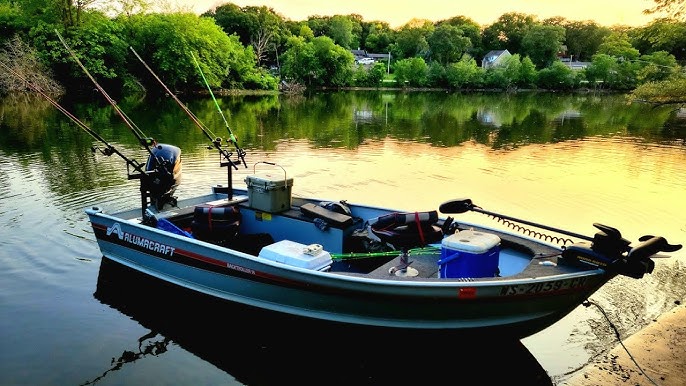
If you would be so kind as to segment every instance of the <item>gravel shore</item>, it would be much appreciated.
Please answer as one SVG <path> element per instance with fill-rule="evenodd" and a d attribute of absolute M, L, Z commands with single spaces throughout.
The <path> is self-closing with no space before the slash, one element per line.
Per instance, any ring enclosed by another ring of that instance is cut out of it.
<path fill-rule="evenodd" d="M 672 310 L 661 315 L 657 320 L 633 335 L 607 353 L 597 358 L 591 363 L 567 380 L 559 382 L 558 386 L 604 386 L 616 385 L 639 386 L 681 386 L 686 385 L 686 305 L 678 305 Z"/>

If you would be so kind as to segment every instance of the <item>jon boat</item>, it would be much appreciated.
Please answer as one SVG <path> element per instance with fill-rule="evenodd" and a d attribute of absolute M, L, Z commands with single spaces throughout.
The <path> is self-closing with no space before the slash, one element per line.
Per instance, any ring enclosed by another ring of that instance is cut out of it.
<path fill-rule="evenodd" d="M 273 163 L 265 162 L 273 172 L 257 173 L 258 161 L 242 187 L 233 187 L 232 170 L 246 165 L 246 152 L 240 148 L 229 127 L 228 147 L 189 111 L 131 48 L 136 56 L 208 137 L 220 155 L 220 167 L 226 167 L 228 186 L 208 186 L 208 194 L 179 200 L 174 194 L 181 178 L 181 149 L 145 137 L 93 78 L 57 32 L 67 50 L 133 132 L 149 155 L 146 164 L 130 159 L 9 66 L 1 66 L 18 77 L 106 147 L 100 151 L 107 156 L 116 154 L 126 162 L 128 178 L 140 180 L 141 207 L 113 214 L 98 205 L 85 209 L 103 257 L 151 276 L 213 297 L 304 318 L 358 326 L 374 326 L 386 329 L 411 329 L 521 338 L 537 332 L 557 322 L 618 274 L 638 279 L 653 271 L 655 254 L 680 250 L 661 236 L 645 235 L 634 243 L 623 238 L 617 229 L 596 223 L 597 232 L 591 237 L 485 210 L 468 199 L 457 199 L 413 212 L 348 202 L 344 198 L 301 198 L 292 196 L 293 179 Z M 467 211 L 479 212 L 512 226 L 515 232 L 464 221 L 456 216 Z"/>
<path fill-rule="evenodd" d="M 467 198 L 438 203 L 435 209 L 412 212 L 348 202 L 342 197 L 331 199 L 294 197 L 291 193 L 294 182 L 275 163 L 265 163 L 276 172 L 256 172 L 259 162 L 253 166 L 253 174 L 245 178 L 246 187 L 233 187 L 231 169 L 245 163 L 243 150 L 237 152 L 236 161 L 229 159 L 233 154 L 214 142 L 228 171 L 228 186 L 212 185 L 206 195 L 179 200 L 173 195 L 180 178 L 180 149 L 172 145 L 154 144 L 145 169 L 128 177 L 141 180 L 141 207 L 113 214 L 96 205 L 86 210 L 103 256 L 148 275 L 204 294 L 255 307 L 305 317 L 346 324 L 497 335 L 520 338 L 533 334 L 560 320 L 615 276 L 623 275 L 638 279 L 654 270 L 653 255 L 680 250 L 660 236 L 643 236 L 635 244 L 623 238 L 617 229 L 596 223 L 597 232 L 590 237 L 484 210 Z M 516 226 L 520 233 L 459 220 L 458 214 L 469 211 L 479 212 Z M 547 232 L 526 229 L 522 224 Z"/>

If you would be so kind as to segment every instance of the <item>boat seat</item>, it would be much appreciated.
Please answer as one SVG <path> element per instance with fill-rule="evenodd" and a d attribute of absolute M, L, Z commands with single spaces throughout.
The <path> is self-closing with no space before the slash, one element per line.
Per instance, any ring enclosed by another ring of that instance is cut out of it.
<path fill-rule="evenodd" d="M 328 209 L 321 206 L 310 203 L 301 205 L 300 209 L 303 214 L 311 218 L 321 219 L 328 225 L 341 229 L 345 229 L 354 224 L 354 221 L 352 217 L 346 214 L 339 213 Z"/>
<path fill-rule="evenodd" d="M 379 217 L 375 223 L 371 225 L 371 231 L 375 235 L 382 241 L 391 245 L 395 248 L 405 251 L 412 248 L 423 246 L 433 243 L 439 242 L 443 237 L 443 232 L 440 226 L 435 225 L 438 220 L 438 213 L 435 211 L 407 213 L 393 213 Z"/>

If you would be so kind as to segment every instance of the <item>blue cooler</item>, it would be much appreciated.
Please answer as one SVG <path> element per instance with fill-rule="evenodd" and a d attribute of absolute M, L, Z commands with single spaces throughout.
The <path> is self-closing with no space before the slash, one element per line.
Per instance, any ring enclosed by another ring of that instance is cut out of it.
<path fill-rule="evenodd" d="M 464 230 L 444 238 L 442 241 L 441 252 L 441 257 L 438 262 L 439 267 L 438 274 L 438 278 L 469 278 L 496 277 L 499 273 L 498 267 L 499 263 L 500 239 L 497 235 L 471 230 Z"/>

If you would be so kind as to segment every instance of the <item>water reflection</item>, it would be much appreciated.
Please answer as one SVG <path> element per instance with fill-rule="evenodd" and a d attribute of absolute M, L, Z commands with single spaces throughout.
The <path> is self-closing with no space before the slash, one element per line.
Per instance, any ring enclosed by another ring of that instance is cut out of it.
<path fill-rule="evenodd" d="M 296 384 L 423 384 L 454 383 L 552 385 L 550 378 L 527 349 L 518 341 L 468 341 L 443 334 L 420 334 L 402 330 L 390 334 L 376 330 L 346 327 L 329 323 L 319 323 L 240 306 L 198 295 L 140 274 L 103 257 L 94 297 L 134 319 L 150 332 L 131 342 L 130 348 L 120 353 L 114 353 L 112 364 L 104 363 L 104 371 L 83 383 L 92 384 L 104 378 L 119 377 L 117 372 L 133 363 L 164 354 L 172 343 L 211 363 L 244 384 L 257 385 L 281 384 L 289 380 Z M 165 375 L 158 373 L 159 383 L 166 383 Z"/>

